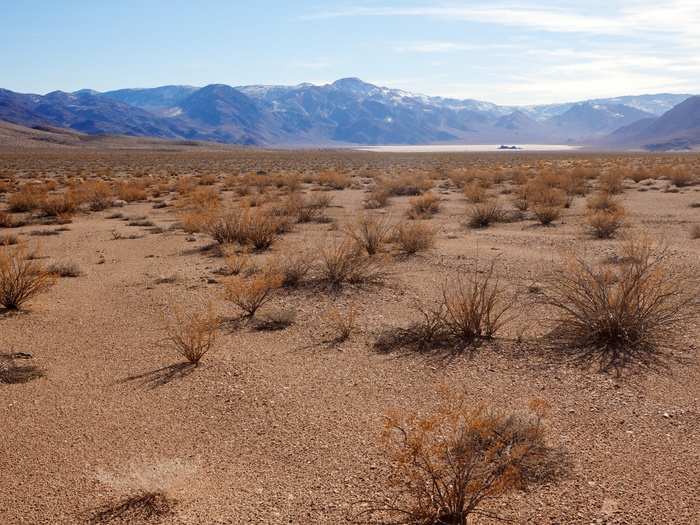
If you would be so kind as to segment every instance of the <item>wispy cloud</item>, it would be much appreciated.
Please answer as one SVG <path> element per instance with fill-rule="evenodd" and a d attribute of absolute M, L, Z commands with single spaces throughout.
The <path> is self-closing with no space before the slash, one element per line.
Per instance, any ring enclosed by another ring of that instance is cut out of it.
<path fill-rule="evenodd" d="M 675 36 L 681 41 L 695 45 L 700 44 L 700 36 L 697 29 L 700 25 L 700 3 L 696 0 L 624 0 L 611 5 L 612 11 L 604 15 L 591 13 L 591 9 L 585 9 L 586 3 L 577 4 L 577 8 L 566 8 L 531 2 L 507 3 L 464 5 L 454 4 L 444 5 L 355 7 L 344 9 L 319 11 L 302 15 L 306 19 L 322 19 L 346 17 L 427 17 L 445 20 L 482 23 L 558 33 L 577 33 L 607 35 L 639 35 L 640 31 L 651 33 L 664 33 Z"/>

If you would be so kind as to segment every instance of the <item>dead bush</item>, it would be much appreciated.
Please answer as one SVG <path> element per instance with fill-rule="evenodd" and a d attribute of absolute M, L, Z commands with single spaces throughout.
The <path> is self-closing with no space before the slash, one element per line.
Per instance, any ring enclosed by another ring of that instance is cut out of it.
<path fill-rule="evenodd" d="M 360 517 L 372 523 L 390 523 L 412 525 L 467 525 L 476 516 L 501 518 L 485 507 L 487 503 L 516 490 L 556 480 L 564 464 L 560 455 L 547 445 L 542 420 L 542 401 L 531 402 L 531 411 L 511 414 L 491 409 L 483 405 L 471 405 L 462 397 L 453 396 L 442 403 L 435 412 L 429 415 L 391 413 L 386 420 L 383 442 L 391 465 L 388 483 L 390 491 L 384 501 L 363 502 L 369 507 L 360 512 Z"/>
<path fill-rule="evenodd" d="M 105 181 L 86 181 L 75 189 L 78 200 L 87 204 L 90 210 L 95 211 L 101 211 L 114 205 L 114 196 L 111 187 Z"/>
<path fill-rule="evenodd" d="M 407 211 L 407 217 L 414 220 L 419 219 L 426 219 L 430 218 L 440 210 L 440 198 L 436 195 L 430 192 L 428 192 L 420 196 L 412 198 L 409 202 L 409 208 Z"/>
<path fill-rule="evenodd" d="M 247 279 L 238 276 L 229 278 L 225 282 L 225 299 L 232 303 L 243 311 L 246 317 L 254 317 L 255 313 L 264 305 L 271 300 L 274 291 L 282 286 L 282 278 L 279 274 L 267 273 L 257 274 Z"/>
<path fill-rule="evenodd" d="M 606 266 L 601 268 L 593 266 L 580 257 L 572 257 L 553 271 L 541 296 L 543 303 L 553 308 L 557 324 L 551 335 L 552 341 L 560 348 L 586 358 L 598 360 L 603 369 L 614 368 L 618 370 L 636 361 L 642 363 L 661 350 L 671 348 L 683 324 L 697 318 L 698 308 L 696 297 L 697 283 L 674 270 L 669 264 L 667 250 L 655 246 L 647 239 L 628 241 L 621 264 L 613 268 Z"/>
<path fill-rule="evenodd" d="M 499 221 L 503 213 L 499 205 L 494 201 L 477 204 L 471 207 L 468 213 L 469 217 L 468 225 L 472 228 L 484 228 L 489 226 L 494 223 Z"/>
<path fill-rule="evenodd" d="M 492 262 L 487 270 L 481 272 L 476 265 L 472 272 L 461 273 L 451 277 L 443 284 L 441 297 L 434 305 L 428 306 L 418 303 L 415 308 L 422 317 L 407 328 L 389 329 L 380 334 L 374 345 L 375 349 L 381 352 L 388 352 L 398 349 L 405 349 L 422 352 L 443 349 L 453 352 L 459 352 L 478 347 L 482 342 L 493 338 L 500 329 L 512 319 L 510 312 L 516 305 L 516 297 L 507 297 L 506 292 L 494 274 L 495 262 Z"/>
<path fill-rule="evenodd" d="M 210 304 L 205 311 L 184 312 L 179 309 L 175 309 L 172 320 L 167 325 L 167 335 L 166 340 L 167 344 L 190 363 L 197 366 L 202 357 L 212 350 L 215 344 L 217 333 L 221 322 Z"/>
<path fill-rule="evenodd" d="M 600 239 L 608 239 L 614 237 L 618 230 L 624 225 L 625 209 L 619 206 L 610 211 L 602 210 L 589 210 L 586 216 L 586 224 L 594 236 Z"/>
<path fill-rule="evenodd" d="M 282 278 L 282 287 L 293 288 L 299 286 L 307 276 L 314 261 L 314 257 L 310 253 L 300 252 L 295 252 L 284 255 L 272 265 L 273 272 L 279 274 Z"/>
<path fill-rule="evenodd" d="M 322 172 L 318 177 L 318 183 L 322 186 L 336 190 L 341 190 L 349 187 L 352 183 L 352 178 L 348 175 L 336 172 L 329 172 Z"/>
<path fill-rule="evenodd" d="M 696 182 L 695 177 L 687 166 L 680 166 L 670 171 L 669 176 L 670 181 L 677 187 L 684 187 L 692 185 Z"/>
<path fill-rule="evenodd" d="M 375 209 L 382 208 L 386 207 L 389 203 L 390 198 L 391 194 L 388 189 L 380 186 L 377 186 L 370 192 L 364 202 L 364 207 L 368 209 Z"/>
<path fill-rule="evenodd" d="M 600 174 L 598 177 L 599 187 L 600 191 L 614 195 L 622 193 L 624 188 L 624 178 L 621 172 L 614 171 L 608 171 Z"/>
<path fill-rule="evenodd" d="M 15 192 L 10 194 L 7 199 L 8 211 L 17 213 L 29 212 L 39 208 L 44 201 L 47 193 L 45 189 L 36 185 L 24 185 Z"/>
<path fill-rule="evenodd" d="M 319 250 L 320 274 L 319 278 L 321 282 L 334 289 L 338 289 L 346 284 L 365 285 L 378 284 L 384 281 L 387 275 L 386 262 L 384 258 L 377 256 L 368 256 L 361 253 L 351 241 L 346 239 L 342 241 L 332 241 L 327 243 Z"/>
<path fill-rule="evenodd" d="M 78 204 L 73 194 L 67 192 L 66 194 L 50 196 L 43 200 L 40 204 L 38 208 L 44 215 L 49 217 L 70 216 L 77 210 Z"/>
<path fill-rule="evenodd" d="M 148 194 L 143 183 L 139 181 L 125 181 L 116 185 L 116 193 L 118 198 L 128 203 L 133 202 L 146 200 L 148 198 Z"/>
<path fill-rule="evenodd" d="M 604 192 L 598 192 L 586 198 L 587 207 L 589 210 L 604 211 L 612 213 L 618 210 L 621 206 L 618 200 L 614 198 L 611 194 Z"/>
<path fill-rule="evenodd" d="M 340 343 L 349 339 L 355 329 L 357 317 L 357 310 L 351 307 L 344 310 L 333 307 L 324 314 L 324 319 L 329 328 L 331 336 L 330 341 L 334 343 Z"/>
<path fill-rule="evenodd" d="M 263 331 L 275 331 L 285 329 L 294 324 L 296 316 L 295 310 L 291 308 L 281 308 L 262 313 L 259 319 L 257 319 L 254 326 L 256 330 Z"/>
<path fill-rule="evenodd" d="M 346 234 L 353 240 L 357 248 L 364 251 L 369 255 L 374 255 L 381 251 L 383 244 L 387 242 L 392 229 L 392 225 L 386 216 L 363 215 L 352 224 L 347 226 L 345 229 Z"/>
<path fill-rule="evenodd" d="M 203 217 L 205 223 L 200 227 L 218 243 L 222 245 L 235 243 L 252 246 L 255 250 L 265 250 L 271 246 L 277 236 L 278 221 L 273 216 L 265 212 L 249 210 L 234 210 L 223 214 Z"/>
<path fill-rule="evenodd" d="M 431 249 L 434 245 L 435 241 L 435 230 L 428 225 L 418 222 L 400 223 L 394 230 L 392 237 L 392 241 L 397 245 L 399 252 L 407 255 L 411 255 Z"/>
<path fill-rule="evenodd" d="M 42 265 L 35 260 L 29 258 L 25 247 L 20 245 L 18 248 L 0 247 L 0 305 L 7 309 L 14 310 L 20 309 L 23 305 L 37 295 L 46 291 L 55 283 L 55 278 L 51 273 L 44 269 Z"/>
<path fill-rule="evenodd" d="M 79 277 L 82 273 L 78 264 L 73 262 L 62 261 L 50 264 L 46 269 L 47 272 L 58 277 L 68 277 L 72 278 Z"/>
<path fill-rule="evenodd" d="M 486 190 L 479 184 L 475 182 L 467 185 L 464 189 L 464 194 L 467 200 L 471 203 L 475 204 L 483 202 L 488 198 Z"/>

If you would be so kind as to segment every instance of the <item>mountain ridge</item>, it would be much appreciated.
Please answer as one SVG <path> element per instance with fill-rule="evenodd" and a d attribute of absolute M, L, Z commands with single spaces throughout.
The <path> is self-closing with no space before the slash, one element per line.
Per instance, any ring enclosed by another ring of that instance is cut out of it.
<path fill-rule="evenodd" d="M 665 109 L 692 96 L 667 94 L 632 96 L 590 100 L 573 103 L 530 106 L 502 106 L 481 100 L 434 97 L 366 83 L 355 76 L 322 85 L 305 83 L 294 86 L 273 86 L 253 85 L 236 87 L 223 84 L 210 84 L 204 87 L 169 85 L 152 88 L 128 88 L 103 92 L 85 89 L 70 93 L 55 91 L 44 95 L 22 94 L 0 89 L 0 119 L 20 125 L 45 125 L 63 127 L 90 134 L 118 134 L 251 145 L 350 145 L 519 142 L 566 143 L 605 143 L 607 135 L 641 121 L 660 117 Z"/>

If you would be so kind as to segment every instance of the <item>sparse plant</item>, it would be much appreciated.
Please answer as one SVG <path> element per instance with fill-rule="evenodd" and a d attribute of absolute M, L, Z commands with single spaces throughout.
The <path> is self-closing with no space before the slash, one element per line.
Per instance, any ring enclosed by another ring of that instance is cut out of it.
<path fill-rule="evenodd" d="M 326 313 L 324 318 L 331 332 L 331 341 L 334 343 L 340 343 L 349 339 L 355 329 L 357 317 L 357 310 L 352 307 L 342 310 L 332 306 Z"/>
<path fill-rule="evenodd" d="M 498 204 L 494 201 L 480 203 L 472 206 L 468 212 L 469 216 L 468 225 L 472 228 L 484 228 L 489 226 L 494 223 L 499 221 L 502 216 L 502 210 Z"/>
<path fill-rule="evenodd" d="M 364 251 L 369 255 L 374 255 L 381 251 L 383 244 L 387 242 L 392 229 L 392 225 L 386 216 L 364 215 L 359 218 L 345 229 L 346 233 L 354 242 L 357 248 Z"/>
<path fill-rule="evenodd" d="M 619 206 L 611 211 L 599 210 L 589 210 L 586 216 L 586 222 L 593 235 L 600 239 L 608 239 L 614 237 L 618 230 L 624 225 L 625 209 Z"/>
<path fill-rule="evenodd" d="M 221 321 L 214 311 L 211 304 L 203 311 L 184 312 L 176 308 L 173 315 L 174 319 L 167 324 L 167 332 L 166 343 L 191 364 L 198 365 L 203 356 L 210 352 L 215 345 L 217 334 Z"/>
<path fill-rule="evenodd" d="M 600 268 L 593 266 L 581 257 L 572 257 L 553 271 L 541 296 L 543 303 L 553 308 L 556 318 L 556 326 L 551 335 L 558 346 L 599 360 L 602 367 L 620 369 L 639 358 L 642 362 L 662 349 L 670 347 L 683 323 L 689 322 L 698 316 L 698 307 L 693 280 L 680 274 L 669 266 L 667 250 L 656 246 L 645 238 L 628 241 L 622 263 L 615 268 L 607 266 Z"/>
<path fill-rule="evenodd" d="M 36 296 L 48 290 L 55 282 L 55 277 L 38 262 L 27 257 L 26 248 L 21 245 L 15 248 L 0 247 L 0 305 L 9 310 L 18 310 L 27 302 Z"/>
<path fill-rule="evenodd" d="M 406 255 L 411 255 L 431 249 L 435 243 L 435 230 L 428 225 L 418 222 L 400 223 L 395 229 L 391 238 L 396 244 L 400 252 Z"/>
<path fill-rule="evenodd" d="M 274 291 L 282 286 L 282 278 L 279 274 L 269 273 L 257 274 L 246 279 L 239 276 L 231 277 L 225 281 L 225 299 L 232 303 L 243 311 L 245 316 L 252 318 L 259 309 L 272 299 L 272 295 Z"/>
<path fill-rule="evenodd" d="M 430 192 L 428 192 L 420 196 L 412 198 L 409 202 L 409 208 L 407 211 L 407 217 L 410 219 L 423 219 L 430 218 L 440 210 L 440 200 L 438 196 Z"/>
<path fill-rule="evenodd" d="M 530 411 L 512 414 L 469 403 L 462 397 L 452 396 L 443 402 L 434 413 L 428 415 L 392 413 L 387 417 L 383 440 L 391 465 L 388 483 L 390 493 L 384 501 L 365 503 L 370 507 L 360 512 L 360 517 L 372 523 L 386 523 L 412 525 L 468 525 L 476 515 L 501 519 L 496 513 L 485 508 L 486 504 L 513 491 L 555 480 L 563 462 L 557 466 L 558 454 L 546 443 L 544 427 L 541 418 L 544 411 L 540 401 L 531 402 Z"/>
<path fill-rule="evenodd" d="M 320 269 L 320 281 L 335 289 L 341 288 L 345 284 L 355 284 L 359 285 L 380 284 L 386 277 L 387 273 L 384 258 L 377 256 L 367 256 L 358 251 L 354 243 L 348 240 L 334 241 L 328 243 L 319 250 Z"/>

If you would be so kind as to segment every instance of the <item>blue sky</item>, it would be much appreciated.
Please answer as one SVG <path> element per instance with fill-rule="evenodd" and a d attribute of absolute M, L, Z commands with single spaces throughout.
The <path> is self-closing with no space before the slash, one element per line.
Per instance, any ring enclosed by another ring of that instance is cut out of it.
<path fill-rule="evenodd" d="M 0 0 L 0 87 L 22 92 L 46 93 L 55 89 L 70 91 L 86 87 L 103 90 L 125 87 L 149 87 L 167 84 L 269 84 L 326 83 L 342 77 L 356 76 L 370 82 L 431 95 L 481 99 L 504 104 L 531 104 L 654 92 L 700 93 L 700 0 L 464 1 L 238 1 L 119 0 L 113 1 L 44 0 L 26 1 Z"/>

